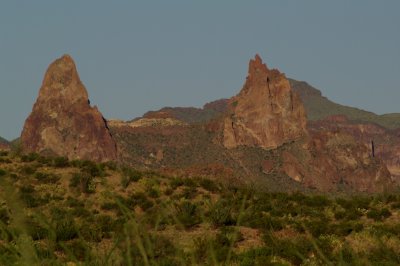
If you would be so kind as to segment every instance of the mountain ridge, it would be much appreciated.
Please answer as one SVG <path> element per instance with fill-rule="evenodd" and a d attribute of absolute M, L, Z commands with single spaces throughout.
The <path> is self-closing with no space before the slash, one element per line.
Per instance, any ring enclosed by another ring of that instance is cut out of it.
<path fill-rule="evenodd" d="M 321 93 L 323 92 L 304 81 L 300 81 L 292 79 L 289 79 L 293 90 L 299 94 L 303 102 L 306 109 L 308 120 L 314 121 L 317 120 L 321 120 L 333 115 L 346 115 L 349 120 L 359 122 L 375 123 L 389 129 L 400 128 L 400 113 L 391 113 L 379 115 L 372 112 L 354 107 L 339 104 L 330 100 Z"/>

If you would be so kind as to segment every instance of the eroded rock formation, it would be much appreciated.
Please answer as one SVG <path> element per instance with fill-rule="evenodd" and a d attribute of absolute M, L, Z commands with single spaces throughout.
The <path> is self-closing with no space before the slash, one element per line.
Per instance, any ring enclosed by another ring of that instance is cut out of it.
<path fill-rule="evenodd" d="M 35 152 L 52 155 L 65 156 L 71 159 L 88 159 L 96 161 L 100 161 L 115 160 L 117 156 L 116 145 L 108 129 L 106 121 L 95 105 L 91 107 L 86 89 L 80 79 L 73 59 L 69 55 L 65 55 L 56 60 L 49 66 L 44 78 L 36 103 L 34 104 L 32 112 L 27 119 L 24 126 L 21 137 L 22 146 L 26 152 Z"/>
<path fill-rule="evenodd" d="M 257 54 L 254 60 L 250 60 L 249 67 L 248 76 L 243 88 L 238 95 L 230 99 L 229 106 L 229 113 L 224 121 L 223 136 L 223 143 L 226 148 L 233 148 L 239 146 L 255 146 L 269 149 L 278 147 L 285 143 L 298 139 L 306 134 L 306 117 L 304 107 L 297 94 L 291 90 L 290 84 L 285 75 L 274 69 L 270 71 Z"/>

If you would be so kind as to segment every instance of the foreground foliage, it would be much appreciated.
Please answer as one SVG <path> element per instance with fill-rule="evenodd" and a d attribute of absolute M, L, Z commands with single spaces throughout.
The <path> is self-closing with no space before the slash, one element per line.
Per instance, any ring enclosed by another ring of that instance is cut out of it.
<path fill-rule="evenodd" d="M 186 178 L 165 176 L 159 173 L 140 171 L 111 163 L 99 164 L 87 161 L 69 161 L 64 158 L 47 158 L 34 154 L 18 156 L 4 152 L 0 152 L 0 265 L 82 265 L 317 265 L 400 265 L 400 218 L 400 194 L 367 196 L 335 197 L 297 193 L 275 193 L 257 190 L 247 185 L 219 182 L 202 178 Z"/>

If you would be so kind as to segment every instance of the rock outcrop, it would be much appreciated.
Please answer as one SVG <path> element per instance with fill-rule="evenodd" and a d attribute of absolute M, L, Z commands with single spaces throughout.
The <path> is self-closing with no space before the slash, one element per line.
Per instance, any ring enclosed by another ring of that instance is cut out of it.
<path fill-rule="evenodd" d="M 351 121 L 345 115 L 334 115 L 321 120 L 310 122 L 308 126 L 310 131 L 315 132 L 324 131 L 322 130 L 339 131 L 344 132 L 350 135 L 364 145 L 370 157 L 374 156 L 377 158 L 382 160 L 387 166 L 392 176 L 397 183 L 400 183 L 400 158 L 399 160 L 400 152 L 400 129 L 391 130 L 377 124 L 373 123 Z M 372 141 L 374 144 L 374 154 L 372 154 Z"/>
<path fill-rule="evenodd" d="M 79 77 L 74 61 L 69 55 L 65 55 L 54 61 L 49 67 L 45 75 L 36 103 L 34 104 L 32 112 L 27 119 L 24 126 L 21 137 L 22 146 L 25 151 L 60 156 L 65 156 L 71 159 L 87 159 L 97 161 L 102 161 L 115 160 L 117 157 L 116 145 L 108 129 L 107 122 L 99 111 L 96 106 L 91 107 L 87 92 Z"/>
<path fill-rule="evenodd" d="M 288 80 L 285 75 L 274 69 L 270 71 L 257 54 L 254 60 L 250 60 L 249 67 L 248 76 L 243 88 L 238 95 L 230 99 L 229 106 L 229 115 L 224 119 L 223 134 L 223 145 L 228 148 L 233 148 L 239 146 L 252 146 L 261 147 L 267 149 L 276 148 L 285 143 L 298 139 L 306 134 L 306 114 L 302 103 L 296 93 L 292 91 Z"/>

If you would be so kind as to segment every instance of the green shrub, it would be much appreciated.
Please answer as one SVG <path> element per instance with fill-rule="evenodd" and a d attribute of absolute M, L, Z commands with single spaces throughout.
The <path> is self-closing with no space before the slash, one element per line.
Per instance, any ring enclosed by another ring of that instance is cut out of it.
<path fill-rule="evenodd" d="M 100 229 L 96 222 L 96 224 L 85 222 L 83 223 L 82 223 L 79 229 L 79 231 L 83 239 L 90 242 L 101 242 L 103 238 L 103 234 Z"/>
<path fill-rule="evenodd" d="M 295 265 L 299 265 L 303 263 L 305 259 L 314 249 L 312 242 L 305 237 L 301 236 L 289 239 L 280 239 L 275 237 L 270 234 L 265 234 L 264 239 L 266 245 L 271 247 L 270 254 L 272 254 L 284 258 L 288 260 Z"/>
<path fill-rule="evenodd" d="M 186 199 L 192 199 L 197 196 L 197 191 L 196 187 L 185 187 L 182 192 L 180 196 L 181 197 L 185 198 Z"/>
<path fill-rule="evenodd" d="M 226 200 L 223 199 L 218 201 L 210 208 L 208 216 L 210 219 L 211 223 L 215 226 L 220 226 L 225 225 L 227 226 L 236 224 L 235 223 L 235 221 L 232 216 L 232 207 L 230 203 Z"/>
<path fill-rule="evenodd" d="M 80 239 L 74 239 L 74 240 L 64 243 L 63 248 L 64 252 L 71 258 L 71 257 L 75 258 L 80 261 L 91 260 L 93 260 L 90 247 L 89 247 L 87 243 L 86 243 Z"/>
<path fill-rule="evenodd" d="M 78 217 L 85 217 L 86 219 L 91 216 L 91 212 L 85 208 L 81 206 L 76 206 L 76 208 L 75 206 L 71 212 L 70 212 L 73 216 Z"/>
<path fill-rule="evenodd" d="M 40 224 L 33 220 L 33 218 L 27 219 L 28 223 L 26 226 L 27 226 L 29 235 L 31 236 L 33 240 L 39 240 L 47 238 L 49 235 L 48 229 L 45 228 L 40 225 Z"/>
<path fill-rule="evenodd" d="M 64 157 L 56 157 L 53 159 L 53 163 L 54 167 L 61 168 L 67 167 L 69 166 L 69 162 L 68 158 Z"/>
<path fill-rule="evenodd" d="M 175 189 L 179 187 L 184 185 L 184 180 L 180 177 L 176 177 L 174 178 L 170 181 L 170 185 L 172 189 Z"/>
<path fill-rule="evenodd" d="M 102 204 L 101 207 L 102 210 L 109 210 L 107 211 L 114 210 L 118 210 L 119 208 L 118 204 L 117 204 L 114 202 L 106 202 Z"/>
<path fill-rule="evenodd" d="M 78 188 L 80 192 L 87 193 L 87 194 L 94 193 L 96 188 L 95 181 L 94 183 L 94 179 L 92 176 L 85 173 L 74 173 L 71 178 L 69 186 L 71 187 Z"/>
<path fill-rule="evenodd" d="M 199 185 L 206 190 L 211 192 L 215 192 L 219 191 L 219 188 L 215 182 L 216 181 L 214 181 L 210 179 L 203 178 L 199 180 Z"/>
<path fill-rule="evenodd" d="M 176 205 L 176 217 L 181 224 L 186 228 L 190 228 L 199 223 L 200 223 L 200 218 L 198 212 L 198 208 L 196 204 L 192 203 L 189 201 L 184 201 L 180 204 Z"/>
<path fill-rule="evenodd" d="M 68 197 L 66 200 L 67 207 L 68 206 L 72 208 L 75 207 L 84 207 L 85 203 L 75 198 L 73 198 L 69 196 Z"/>
<path fill-rule="evenodd" d="M 145 194 L 141 192 L 138 192 L 133 194 L 128 197 L 127 202 L 128 206 L 132 209 L 137 205 L 143 210 L 145 211 L 153 206 L 153 202 L 147 198 L 146 194 Z"/>
<path fill-rule="evenodd" d="M 384 208 L 380 210 L 374 209 L 372 209 L 367 212 L 367 217 L 376 221 L 381 221 L 391 216 L 392 215 L 389 209 L 385 208 Z"/>
<path fill-rule="evenodd" d="M 7 172 L 6 170 L 0 168 L 0 177 L 4 176 L 8 173 Z"/>
<path fill-rule="evenodd" d="M 140 172 L 131 168 L 125 167 L 121 169 L 123 170 L 122 171 L 121 184 L 123 188 L 127 188 L 131 182 L 136 182 L 140 180 L 142 178 L 143 174 Z"/>
<path fill-rule="evenodd" d="M 5 224 L 7 224 L 10 218 L 9 215 L 7 208 L 0 208 L 0 221 Z"/>
<path fill-rule="evenodd" d="M 32 175 L 36 172 L 37 168 L 35 166 L 31 165 L 25 165 L 20 168 L 20 172 L 25 175 Z"/>
<path fill-rule="evenodd" d="M 56 236 L 56 241 L 66 241 L 71 240 L 78 237 L 78 231 L 76 227 L 75 222 L 71 219 L 59 219 L 61 220 L 56 220 L 55 232 Z"/>
<path fill-rule="evenodd" d="M 148 196 L 152 198 L 158 198 L 160 195 L 159 189 L 158 191 L 155 187 L 149 187 L 146 192 L 147 192 Z"/>
<path fill-rule="evenodd" d="M 351 221 L 343 221 L 339 223 L 331 226 L 333 233 L 339 236 L 346 236 L 354 232 L 359 232 L 363 230 L 364 228 L 363 224 L 361 222 Z"/>
<path fill-rule="evenodd" d="M 22 155 L 21 157 L 21 161 L 24 162 L 32 162 L 36 160 L 40 157 L 37 153 L 30 153 L 28 154 Z"/>
<path fill-rule="evenodd" d="M 187 187 L 196 188 L 197 186 L 197 184 L 193 178 L 183 178 L 183 185 Z"/>
<path fill-rule="evenodd" d="M 60 179 L 60 177 L 54 174 L 50 173 L 36 172 L 35 174 L 35 178 L 39 181 L 43 183 L 47 183 L 52 184 L 57 183 Z"/>

